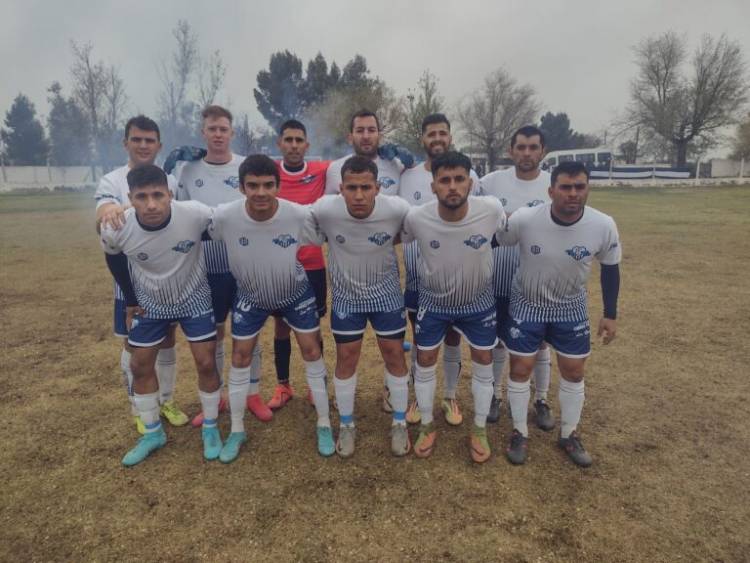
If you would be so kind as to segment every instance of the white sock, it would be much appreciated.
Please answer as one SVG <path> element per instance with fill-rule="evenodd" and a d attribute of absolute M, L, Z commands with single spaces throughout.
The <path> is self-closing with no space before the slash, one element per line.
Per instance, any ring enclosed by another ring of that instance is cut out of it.
<path fill-rule="evenodd" d="M 262 371 L 262 352 L 259 343 L 256 343 L 252 354 L 251 363 L 249 367 L 250 370 L 249 375 L 249 386 L 247 392 L 248 395 L 255 395 L 259 393 L 259 385 Z"/>
<path fill-rule="evenodd" d="M 159 392 L 143 394 L 134 393 L 133 400 L 139 416 L 144 424 L 146 433 L 158 432 L 161 428 L 159 409 Z"/>
<path fill-rule="evenodd" d="M 244 416 L 246 408 L 246 398 L 251 379 L 252 367 L 239 368 L 231 366 L 229 371 L 228 384 L 228 391 L 231 421 L 231 433 L 244 432 Z"/>
<path fill-rule="evenodd" d="M 504 382 L 504 369 L 507 358 L 507 352 L 505 348 L 496 348 L 492 350 L 493 362 L 494 393 L 495 399 L 502 400 Z"/>
<path fill-rule="evenodd" d="M 173 399 L 176 374 L 176 352 L 174 347 L 170 348 L 162 349 L 158 351 L 155 368 L 159 386 L 160 400 L 161 405 Z"/>
<path fill-rule="evenodd" d="M 535 385 L 535 395 L 534 400 L 546 400 L 550 385 L 551 369 L 551 356 L 549 347 L 539 350 L 536 357 L 536 361 L 533 374 Z"/>
<path fill-rule="evenodd" d="M 333 380 L 335 393 L 339 415 L 341 425 L 349 425 L 354 426 L 354 419 L 353 414 L 357 380 L 356 372 L 353 376 L 347 379 L 340 379 L 334 376 Z"/>
<path fill-rule="evenodd" d="M 318 417 L 317 426 L 330 426 L 329 407 L 328 394 L 326 388 L 325 380 L 327 376 L 327 372 L 325 364 L 322 357 L 317 360 L 309 362 L 305 360 L 306 379 L 312 395 Z"/>
<path fill-rule="evenodd" d="M 528 404 L 530 397 L 530 381 L 520 382 L 516 382 L 509 378 L 508 383 L 508 400 L 511 411 L 513 423 L 513 428 L 517 430 L 524 436 L 528 436 L 527 416 L 528 412 Z"/>
<path fill-rule="evenodd" d="M 483 429 L 486 425 L 486 420 L 489 413 L 493 390 L 493 379 L 492 364 L 480 364 L 472 361 L 472 382 L 471 386 L 474 402 L 474 424 Z"/>
<path fill-rule="evenodd" d="M 131 416 L 138 416 L 138 412 L 136 408 L 134 400 L 133 381 L 133 374 L 130 365 L 131 357 L 131 353 L 127 350 L 124 347 L 121 352 L 120 365 L 123 377 L 123 383 L 125 386 L 131 408 Z"/>
<path fill-rule="evenodd" d="M 221 393 L 221 386 L 215 392 L 206 392 L 199 389 L 198 393 L 199 395 L 204 417 L 203 427 L 207 428 L 216 427 L 217 423 L 219 404 Z"/>
<path fill-rule="evenodd" d="M 435 374 L 436 370 L 436 364 L 429 367 L 424 367 L 417 363 L 415 373 L 415 379 L 414 388 L 421 416 L 421 424 L 426 425 L 433 421 L 433 407 L 436 384 Z"/>
<path fill-rule="evenodd" d="M 217 370 L 219 378 L 219 382 L 220 388 L 224 386 L 224 381 L 223 377 L 224 369 L 225 355 L 224 344 L 223 340 L 217 340 L 216 345 L 215 357 Z"/>
<path fill-rule="evenodd" d="M 386 368 L 385 372 L 390 394 L 390 399 L 393 410 L 393 422 L 405 424 L 405 414 L 408 407 L 408 376 L 396 376 L 390 373 Z"/>
<path fill-rule="evenodd" d="M 584 390 L 584 381 L 576 382 L 571 382 L 566 380 L 561 377 L 559 381 L 559 398 L 561 417 L 561 437 L 565 438 L 569 437 L 572 432 L 576 430 L 578 424 L 579 424 L 584 402 L 585 395 Z"/>
<path fill-rule="evenodd" d="M 445 382 L 444 397 L 450 399 L 455 399 L 461 367 L 461 350 L 460 345 L 452 346 L 444 344 L 443 349 L 443 367 Z"/>

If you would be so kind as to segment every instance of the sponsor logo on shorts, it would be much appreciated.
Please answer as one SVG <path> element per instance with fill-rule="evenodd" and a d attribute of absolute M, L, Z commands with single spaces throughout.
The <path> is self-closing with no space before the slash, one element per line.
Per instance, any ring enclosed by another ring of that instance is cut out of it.
<path fill-rule="evenodd" d="M 243 246 L 248 246 L 249 242 L 248 238 L 243 236 L 239 238 L 239 244 Z"/>
<path fill-rule="evenodd" d="M 223 180 L 223 183 L 228 186 L 234 189 L 238 189 L 239 187 L 239 177 L 237 176 L 229 176 Z"/>
<path fill-rule="evenodd" d="M 303 311 L 303 310 L 311 307 L 316 305 L 316 301 L 314 296 L 304 300 L 298 303 L 295 307 L 295 311 Z"/>
<path fill-rule="evenodd" d="M 183 240 L 173 247 L 172 248 L 173 251 L 179 252 L 187 254 L 195 244 L 195 242 L 190 240 Z"/>
<path fill-rule="evenodd" d="M 413 199 L 418 201 L 419 200 L 420 200 L 422 196 L 420 191 L 415 191 L 413 195 Z"/>
<path fill-rule="evenodd" d="M 590 251 L 584 246 L 577 245 L 565 251 L 567 254 L 577 261 L 579 261 L 591 255 Z"/>
<path fill-rule="evenodd" d="M 516 339 L 520 338 L 522 336 L 522 332 L 517 328 L 512 326 L 509 330 L 509 335 L 510 333 L 511 338 Z"/>
<path fill-rule="evenodd" d="M 288 234 L 283 234 L 273 239 L 273 242 L 283 248 L 287 248 L 293 244 L 298 242 L 292 235 Z"/>
<path fill-rule="evenodd" d="M 144 261 L 148 260 L 148 254 L 144 252 L 141 252 L 136 255 L 136 256 L 139 260 Z"/>
<path fill-rule="evenodd" d="M 400 315 L 402 319 L 406 319 L 407 313 L 405 309 L 402 310 Z"/>
<path fill-rule="evenodd" d="M 534 207 L 545 204 L 544 203 L 544 201 L 539 199 L 534 199 L 526 204 L 527 207 Z"/>
<path fill-rule="evenodd" d="M 348 313 L 344 311 L 335 311 L 334 313 L 338 319 L 343 320 L 347 318 L 348 317 Z"/>
<path fill-rule="evenodd" d="M 417 317 L 416 315 L 417 321 L 421 321 L 423 319 L 426 312 L 427 311 L 423 308 L 419 308 L 417 312 Z"/>
<path fill-rule="evenodd" d="M 139 325 L 140 321 L 138 317 L 133 317 L 131 322 L 131 326 L 130 329 L 132 330 L 136 328 Z"/>
<path fill-rule="evenodd" d="M 379 232 L 369 236 L 367 240 L 379 246 L 383 246 L 386 242 L 392 238 L 391 235 L 385 232 Z"/>
<path fill-rule="evenodd" d="M 253 306 L 250 302 L 244 301 L 242 301 L 237 303 L 236 308 L 237 309 L 244 312 L 249 312 L 253 307 Z"/>
<path fill-rule="evenodd" d="M 203 180 L 199 178 L 195 180 L 195 186 L 198 187 L 202 187 L 204 184 Z"/>
<path fill-rule="evenodd" d="M 530 252 L 535 255 L 539 255 L 541 252 L 541 247 L 537 245 L 532 245 L 530 248 Z"/>
<path fill-rule="evenodd" d="M 335 238 L 336 241 L 341 244 L 344 244 L 346 239 L 345 238 L 343 235 L 338 234 Z"/>
<path fill-rule="evenodd" d="M 468 239 L 464 241 L 464 244 L 474 249 L 479 249 L 483 245 L 488 242 L 488 239 L 482 235 L 478 234 L 474 234 L 476 235 L 471 235 Z"/>
<path fill-rule="evenodd" d="M 437 240 L 431 240 L 429 244 L 431 248 L 436 249 L 440 248 L 440 242 Z"/>
<path fill-rule="evenodd" d="M 233 321 L 234 322 L 232 323 L 239 324 L 243 321 L 243 315 L 239 311 L 234 311 L 232 317 Z"/>

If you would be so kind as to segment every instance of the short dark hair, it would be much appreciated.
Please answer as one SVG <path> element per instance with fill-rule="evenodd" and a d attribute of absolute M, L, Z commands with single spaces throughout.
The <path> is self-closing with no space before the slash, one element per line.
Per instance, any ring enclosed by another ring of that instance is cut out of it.
<path fill-rule="evenodd" d="M 527 125 L 520 128 L 514 132 L 511 138 L 511 148 L 515 146 L 516 141 L 516 137 L 520 134 L 526 137 L 531 137 L 537 135 L 539 136 L 541 146 L 544 147 L 545 145 L 545 138 L 543 132 L 537 127 L 533 125 Z"/>
<path fill-rule="evenodd" d="M 441 123 L 445 123 L 450 131 L 450 123 L 448 119 L 444 114 L 440 113 L 434 113 L 428 115 L 423 119 L 421 127 L 422 135 L 424 133 L 428 125 Z"/>
<path fill-rule="evenodd" d="M 230 111 L 223 107 L 218 105 L 207 105 L 202 111 L 201 115 L 203 121 L 209 117 L 218 119 L 223 117 L 228 119 L 231 125 L 233 117 Z"/>
<path fill-rule="evenodd" d="M 441 154 L 431 160 L 431 171 L 434 177 L 440 168 L 456 168 L 461 167 L 466 169 L 467 173 L 471 173 L 472 164 L 470 158 L 464 154 L 456 151 L 448 151 Z"/>
<path fill-rule="evenodd" d="M 566 161 L 558 164 L 554 169 L 551 175 L 551 185 L 554 186 L 559 175 L 564 174 L 570 176 L 576 176 L 582 173 L 586 175 L 587 183 L 589 179 L 589 171 L 582 162 L 572 161 Z"/>
<path fill-rule="evenodd" d="M 283 136 L 285 130 L 289 129 L 293 129 L 302 130 L 306 137 L 307 135 L 307 131 L 305 125 L 301 122 L 295 119 L 289 119 L 283 122 L 279 128 L 279 135 Z"/>
<path fill-rule="evenodd" d="M 132 168 L 126 176 L 129 189 L 131 192 L 139 188 L 147 186 L 163 186 L 168 189 L 168 182 L 166 173 L 159 167 L 153 164 L 145 164 Z"/>
<path fill-rule="evenodd" d="M 124 137 L 126 141 L 129 137 L 130 128 L 135 127 L 144 131 L 151 131 L 156 132 L 157 138 L 160 142 L 160 131 L 157 123 L 153 120 L 141 114 L 130 118 L 125 125 L 125 133 Z"/>
<path fill-rule="evenodd" d="M 239 177 L 240 185 L 244 185 L 245 176 L 249 175 L 258 176 L 274 176 L 277 186 L 280 186 L 280 174 L 276 163 L 271 158 L 266 155 L 260 154 L 254 154 L 247 157 L 241 164 L 239 168 Z"/>
<path fill-rule="evenodd" d="M 347 159 L 344 163 L 341 169 L 341 177 L 343 182 L 345 173 L 350 172 L 355 174 L 368 172 L 372 173 L 375 180 L 377 181 L 378 175 L 378 168 L 374 161 L 366 157 L 356 155 Z"/>
<path fill-rule="evenodd" d="M 350 132 L 353 132 L 355 118 L 359 118 L 372 117 L 375 119 L 378 130 L 380 131 L 381 127 L 380 122 L 377 115 L 373 112 L 369 110 L 365 109 L 361 109 L 353 114 L 350 121 Z"/>

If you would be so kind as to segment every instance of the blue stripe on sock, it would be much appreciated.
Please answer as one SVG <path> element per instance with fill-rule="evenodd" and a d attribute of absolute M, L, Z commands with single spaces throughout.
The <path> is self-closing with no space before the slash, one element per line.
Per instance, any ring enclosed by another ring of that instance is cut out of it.
<path fill-rule="evenodd" d="M 145 424 L 146 431 L 147 430 L 154 430 L 158 429 L 161 425 L 161 423 L 158 419 L 156 422 L 149 424 Z"/>
<path fill-rule="evenodd" d="M 343 424 L 352 424 L 354 420 L 353 414 L 351 415 L 341 415 L 340 418 L 340 423 Z"/>
<path fill-rule="evenodd" d="M 256 383 L 257 383 L 261 380 L 259 378 L 257 379 L 251 379 L 249 380 L 251 384 Z"/>
<path fill-rule="evenodd" d="M 400 412 L 394 411 L 393 414 L 393 420 L 396 421 L 400 422 L 405 421 L 405 416 L 406 412 L 404 411 Z"/>
<path fill-rule="evenodd" d="M 217 422 L 217 419 L 205 419 L 204 417 L 203 426 L 206 427 L 212 427 L 216 426 Z"/>

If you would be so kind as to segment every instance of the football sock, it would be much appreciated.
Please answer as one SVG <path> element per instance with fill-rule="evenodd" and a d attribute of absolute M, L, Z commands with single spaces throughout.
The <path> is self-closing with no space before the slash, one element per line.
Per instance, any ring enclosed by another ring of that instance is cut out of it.
<path fill-rule="evenodd" d="M 325 380 L 327 376 L 327 372 L 325 364 L 322 357 L 317 360 L 311 361 L 305 361 L 306 379 L 312 395 L 318 418 L 317 425 L 330 427 L 328 394 L 326 388 Z"/>
<path fill-rule="evenodd" d="M 492 386 L 493 380 L 492 364 L 480 364 L 472 361 L 472 391 L 474 402 L 474 423 L 477 427 L 484 428 L 486 425 L 486 420 L 489 413 L 493 390 Z"/>
<path fill-rule="evenodd" d="M 513 423 L 513 428 L 517 430 L 524 436 L 528 436 L 527 416 L 528 410 L 528 404 L 530 396 L 530 381 L 518 382 L 508 379 L 508 400 L 511 411 Z"/>
<path fill-rule="evenodd" d="M 161 424 L 159 416 L 159 392 L 143 394 L 134 393 L 134 403 L 138 413 L 145 427 L 146 433 L 158 432 L 161 428 Z"/>
<path fill-rule="evenodd" d="M 430 424 L 433 420 L 433 406 L 436 383 L 435 375 L 436 369 L 435 365 L 424 367 L 417 363 L 415 374 L 415 379 L 414 388 L 421 416 L 421 421 L 423 425 Z"/>
<path fill-rule="evenodd" d="M 131 408 L 131 414 L 134 416 L 138 416 L 138 412 L 136 408 L 134 400 L 133 381 L 133 374 L 130 366 L 131 354 L 127 349 L 123 348 L 121 352 L 120 365 L 123 377 L 123 383 L 125 386 Z"/>
<path fill-rule="evenodd" d="M 219 383 L 220 389 L 224 384 L 223 375 L 224 371 L 225 353 L 223 340 L 217 340 L 216 345 L 215 358 L 216 362 L 216 366 L 219 378 Z"/>
<path fill-rule="evenodd" d="M 501 400 L 502 398 L 504 382 L 504 369 L 507 358 L 507 352 L 505 348 L 494 348 L 492 351 L 493 361 L 492 365 L 494 382 L 494 395 L 496 399 Z"/>
<path fill-rule="evenodd" d="M 174 347 L 163 349 L 158 350 L 155 368 L 159 386 L 160 404 L 163 404 L 173 399 L 176 374 L 176 352 Z"/>
<path fill-rule="evenodd" d="M 204 416 L 203 427 L 207 428 L 211 427 L 215 427 L 217 423 L 219 404 L 221 393 L 221 386 L 218 389 L 212 392 L 206 392 L 199 389 L 199 394 L 202 410 Z"/>
<path fill-rule="evenodd" d="M 256 345 L 253 350 L 250 367 L 249 382 L 249 386 L 247 390 L 247 395 L 254 395 L 259 393 L 259 385 L 261 377 L 262 363 L 262 352 L 259 343 L 256 342 Z"/>
<path fill-rule="evenodd" d="M 277 378 L 278 383 L 288 383 L 290 376 L 291 341 L 288 337 L 284 339 L 274 339 L 274 361 Z"/>
<path fill-rule="evenodd" d="M 228 384 L 228 392 L 230 408 L 231 424 L 231 433 L 244 432 L 244 417 L 246 406 L 246 398 L 251 377 L 252 367 L 239 368 L 231 366 L 229 371 Z"/>
<path fill-rule="evenodd" d="M 579 424 L 584 402 L 585 395 L 584 390 L 584 381 L 574 382 L 567 381 L 561 377 L 559 383 L 559 399 L 561 415 L 561 437 L 565 438 L 569 437 L 572 432 L 576 430 L 578 424 Z"/>
<path fill-rule="evenodd" d="M 540 400 L 546 400 L 550 385 L 551 367 L 551 356 L 549 347 L 540 350 L 537 354 L 535 366 L 533 372 L 535 387 L 535 401 Z"/>
<path fill-rule="evenodd" d="M 461 367 L 461 352 L 460 345 L 452 346 L 444 344 L 443 351 L 443 368 L 445 379 L 444 397 L 450 399 L 455 399 Z"/>
<path fill-rule="evenodd" d="M 340 379 L 334 376 L 334 388 L 341 425 L 349 425 L 354 426 L 354 419 L 353 415 L 354 403 L 357 381 L 357 376 L 356 372 L 353 376 L 347 379 Z"/>
<path fill-rule="evenodd" d="M 405 423 L 405 414 L 408 407 L 408 376 L 395 376 L 386 370 L 386 378 L 390 394 L 390 401 L 393 408 L 393 421 L 399 423 Z"/>

